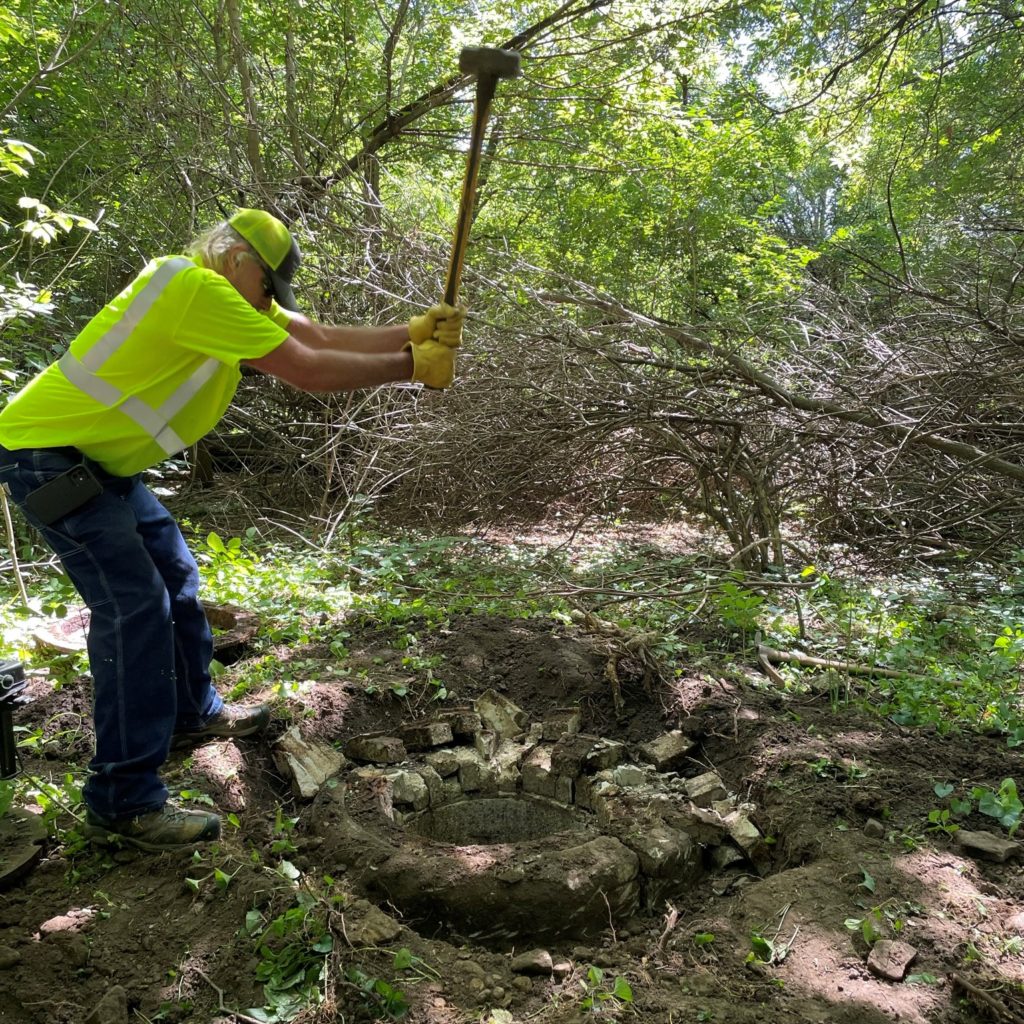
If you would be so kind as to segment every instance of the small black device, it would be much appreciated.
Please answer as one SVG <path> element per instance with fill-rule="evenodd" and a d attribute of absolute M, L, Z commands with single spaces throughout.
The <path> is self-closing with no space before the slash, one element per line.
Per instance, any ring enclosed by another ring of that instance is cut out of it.
<path fill-rule="evenodd" d="M 0 779 L 8 779 L 17 775 L 16 750 L 13 728 L 12 712 L 17 705 L 25 702 L 27 698 L 25 694 L 26 682 L 23 665 L 16 661 L 0 661 Z"/>
<path fill-rule="evenodd" d="M 25 499 L 25 507 L 45 525 L 50 525 L 79 508 L 92 498 L 102 493 L 103 487 L 86 465 L 81 464 L 72 467 L 29 493 Z"/>

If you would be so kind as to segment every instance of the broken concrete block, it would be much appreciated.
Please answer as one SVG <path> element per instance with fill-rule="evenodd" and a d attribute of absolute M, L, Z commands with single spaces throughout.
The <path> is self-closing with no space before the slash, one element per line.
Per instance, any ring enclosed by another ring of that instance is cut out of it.
<path fill-rule="evenodd" d="M 622 836 L 622 842 L 638 856 L 644 874 L 653 877 L 676 877 L 697 872 L 697 854 L 691 838 L 685 833 L 661 824 L 645 827 L 637 834 Z"/>
<path fill-rule="evenodd" d="M 401 739 L 395 736 L 380 734 L 365 734 L 350 738 L 344 748 L 345 754 L 354 761 L 365 763 L 392 764 L 401 762 L 407 759 L 407 751 Z"/>
<path fill-rule="evenodd" d="M 669 771 L 681 768 L 684 764 L 689 753 L 696 743 L 679 730 L 674 730 L 640 746 L 639 751 L 641 757 L 660 771 Z"/>
<path fill-rule="evenodd" d="M 646 783 L 647 779 L 646 773 L 639 767 L 635 765 L 620 765 L 612 771 L 612 778 L 616 785 L 625 788 L 642 786 Z"/>
<path fill-rule="evenodd" d="M 762 876 L 768 869 L 770 858 L 769 851 L 763 836 L 754 824 L 743 814 L 734 814 L 727 823 L 728 833 L 730 837 Z"/>
<path fill-rule="evenodd" d="M 426 809 L 430 802 L 429 790 L 426 781 L 418 772 L 406 771 L 401 771 L 388 774 L 392 787 L 392 799 L 395 804 L 409 805 L 417 811 Z"/>
<path fill-rule="evenodd" d="M 429 721 L 429 722 L 406 724 L 400 730 L 400 737 L 408 751 L 425 751 L 453 742 L 453 731 L 450 724 L 445 721 Z"/>
<path fill-rule="evenodd" d="M 541 724 L 542 730 L 542 738 L 547 741 L 554 742 L 564 736 L 578 733 L 581 723 L 581 712 L 579 708 L 565 708 L 553 710 L 544 714 Z"/>
<path fill-rule="evenodd" d="M 457 748 L 452 751 L 458 762 L 458 778 L 461 789 L 464 793 L 475 792 L 483 792 L 496 787 L 494 775 L 488 768 L 486 763 L 475 749 L 463 748 Z"/>
<path fill-rule="evenodd" d="M 744 815 L 736 815 L 728 824 L 728 831 L 730 836 L 740 849 L 746 852 L 754 849 L 763 842 L 763 838 L 757 827 Z"/>
<path fill-rule="evenodd" d="M 713 848 L 711 855 L 712 864 L 716 869 L 723 870 L 745 862 L 745 857 L 735 846 L 729 845 L 722 845 Z"/>
<path fill-rule="evenodd" d="M 567 776 L 557 776 L 555 779 L 554 794 L 554 799 L 559 802 L 568 805 L 573 804 L 574 798 L 574 790 L 575 778 Z"/>
<path fill-rule="evenodd" d="M 483 727 L 497 733 L 500 739 L 511 738 L 525 731 L 528 725 L 528 714 L 510 700 L 493 689 L 488 689 L 475 700 L 476 711 L 480 716 Z"/>
<path fill-rule="evenodd" d="M 556 774 L 574 777 L 578 777 L 583 773 L 587 758 L 595 749 L 600 741 L 599 737 L 581 733 L 572 735 L 566 735 L 556 742 L 552 750 L 552 769 Z"/>
<path fill-rule="evenodd" d="M 495 775 L 499 792 L 510 793 L 516 792 L 519 787 L 521 773 L 520 767 L 529 749 L 522 744 L 511 741 L 506 741 L 495 752 L 489 764 Z"/>
<path fill-rule="evenodd" d="M 966 854 L 973 857 L 1002 863 L 1014 857 L 1021 857 L 1024 852 L 1024 847 L 1019 843 L 1004 839 L 991 833 L 958 830 L 955 835 L 956 842 Z"/>
<path fill-rule="evenodd" d="M 716 801 L 726 798 L 728 793 L 718 774 L 714 772 L 708 772 L 687 780 L 684 784 L 684 790 L 688 798 L 699 807 L 709 807 Z"/>
<path fill-rule="evenodd" d="M 311 800 L 316 796 L 324 782 L 337 774 L 345 764 L 345 759 L 341 752 L 328 744 L 306 740 L 301 734 L 297 726 L 293 726 L 276 741 L 273 748 L 274 761 L 282 775 L 288 779 L 292 791 L 298 799 Z"/>
<path fill-rule="evenodd" d="M 917 952 L 915 948 L 903 942 L 888 940 L 877 940 L 872 947 L 867 964 L 870 971 L 878 977 L 895 982 L 902 981 L 911 962 L 915 959 Z"/>
<path fill-rule="evenodd" d="M 499 737 L 495 732 L 488 730 L 481 730 L 474 735 L 474 748 L 486 762 L 491 760 L 494 756 L 498 748 L 499 742 Z"/>
<path fill-rule="evenodd" d="M 587 755 L 584 760 L 584 767 L 587 771 L 592 772 L 613 768 L 622 763 L 626 756 L 626 749 L 625 744 L 607 739 L 601 739 Z"/>
<path fill-rule="evenodd" d="M 555 780 L 551 766 L 551 757 L 552 747 L 541 745 L 532 750 L 523 763 L 521 771 L 522 784 L 524 792 L 550 798 L 554 798 Z"/>
<path fill-rule="evenodd" d="M 447 778 L 455 774 L 459 768 L 459 760 L 453 752 L 448 750 L 432 751 L 424 756 L 424 762 L 443 778 Z"/>
<path fill-rule="evenodd" d="M 609 825 L 615 817 L 618 810 L 621 790 L 612 783 L 603 780 L 590 787 L 589 801 L 591 809 L 600 824 Z"/>
<path fill-rule="evenodd" d="M 440 806 L 447 802 L 445 798 L 445 784 L 438 772 L 427 764 L 417 768 L 417 773 L 423 780 L 427 788 L 430 806 L 435 807 Z"/>
<path fill-rule="evenodd" d="M 447 709 L 437 715 L 437 720 L 448 723 L 455 739 L 468 739 L 483 728 L 480 716 L 473 708 L 466 707 Z"/>

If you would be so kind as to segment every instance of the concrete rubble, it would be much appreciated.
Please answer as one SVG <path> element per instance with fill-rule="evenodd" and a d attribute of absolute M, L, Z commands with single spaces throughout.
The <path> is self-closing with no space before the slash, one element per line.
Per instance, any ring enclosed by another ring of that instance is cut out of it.
<path fill-rule="evenodd" d="M 273 749 L 273 756 L 278 769 L 288 781 L 295 796 L 303 800 L 312 800 L 326 781 L 339 773 L 347 761 L 342 753 L 328 744 L 310 741 L 303 737 L 298 727 L 294 725 L 275 742 Z"/>

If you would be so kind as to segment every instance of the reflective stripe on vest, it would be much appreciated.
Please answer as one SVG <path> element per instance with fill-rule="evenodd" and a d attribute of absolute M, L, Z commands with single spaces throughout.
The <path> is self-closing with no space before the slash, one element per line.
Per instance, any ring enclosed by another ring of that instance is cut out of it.
<path fill-rule="evenodd" d="M 173 455 L 187 445 L 169 425 L 170 419 L 182 410 L 216 372 L 221 363 L 213 358 L 206 359 L 156 410 L 135 396 L 129 396 L 99 375 L 105 362 L 118 351 L 142 321 L 171 279 L 182 270 L 195 265 L 191 260 L 179 257 L 168 261 L 159 267 L 129 304 L 121 318 L 97 340 L 81 360 L 68 351 L 59 361 L 60 368 L 71 384 L 108 409 L 117 407 L 148 435 L 168 455 Z"/>

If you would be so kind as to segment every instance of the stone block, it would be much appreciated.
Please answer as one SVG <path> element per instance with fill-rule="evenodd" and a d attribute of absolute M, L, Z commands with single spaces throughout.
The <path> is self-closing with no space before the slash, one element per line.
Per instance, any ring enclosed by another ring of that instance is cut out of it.
<path fill-rule="evenodd" d="M 556 776 L 554 788 L 554 799 L 559 802 L 568 805 L 573 804 L 575 778 L 568 776 Z"/>
<path fill-rule="evenodd" d="M 727 823 L 728 833 L 732 840 L 755 867 L 759 874 L 764 874 L 769 866 L 769 852 L 763 837 L 758 829 L 743 813 L 733 815 Z"/>
<path fill-rule="evenodd" d="M 413 723 L 402 726 L 400 730 L 400 737 L 408 751 L 426 751 L 452 742 L 454 737 L 452 728 L 449 722 L 435 720 L 421 723 Z"/>
<path fill-rule="evenodd" d="M 349 739 L 344 748 L 345 754 L 354 761 L 362 763 L 391 764 L 401 763 L 407 759 L 407 751 L 401 739 L 396 736 L 381 734 L 363 734 Z"/>
<path fill-rule="evenodd" d="M 626 759 L 626 746 L 622 743 L 607 739 L 601 739 L 586 757 L 585 762 L 585 769 L 590 772 L 594 772 L 616 767 Z"/>
<path fill-rule="evenodd" d="M 489 730 L 480 730 L 474 736 L 474 747 L 478 754 L 486 761 L 490 761 L 494 756 L 498 749 L 499 741 L 498 735 L 494 732 Z"/>
<path fill-rule="evenodd" d="M 563 736 L 554 746 L 552 753 L 552 767 L 555 774 L 577 777 L 583 773 L 587 758 L 595 749 L 601 741 L 599 737 L 583 733 Z"/>
<path fill-rule="evenodd" d="M 647 781 L 647 777 L 643 769 L 635 765 L 620 765 L 612 771 L 612 778 L 616 785 L 625 788 L 631 787 L 635 788 L 645 785 Z"/>
<path fill-rule="evenodd" d="M 714 772 L 708 772 L 687 780 L 684 784 L 684 790 L 688 798 L 699 807 L 709 807 L 717 801 L 725 799 L 728 793 L 718 774 Z"/>
<path fill-rule="evenodd" d="M 555 787 L 555 778 L 552 772 L 551 761 L 552 747 L 544 745 L 540 745 L 533 750 L 524 761 L 521 770 L 522 785 L 524 792 L 554 799 Z"/>
<path fill-rule="evenodd" d="M 458 771 L 460 764 L 459 760 L 453 751 L 445 750 L 430 752 L 424 756 L 424 762 L 443 778 L 447 778 L 453 775 Z"/>
<path fill-rule="evenodd" d="M 615 819 L 621 790 L 611 782 L 601 781 L 591 787 L 589 797 L 591 808 L 597 819 L 603 825 L 608 825 Z"/>
<path fill-rule="evenodd" d="M 716 869 L 723 870 L 745 862 L 744 855 L 734 846 L 728 844 L 724 844 L 713 848 L 711 855 L 711 860 L 713 865 Z"/>
<path fill-rule="evenodd" d="M 499 792 L 508 793 L 514 793 L 520 788 L 521 770 L 520 766 L 529 752 L 530 748 L 514 741 L 506 741 L 495 752 L 491 760 L 490 766 L 495 774 Z"/>
<path fill-rule="evenodd" d="M 555 742 L 564 736 L 578 733 L 581 725 L 581 712 L 579 708 L 561 708 L 545 713 L 541 723 L 542 739 L 549 742 Z"/>
<path fill-rule="evenodd" d="M 696 874 L 699 867 L 698 855 L 694 844 L 688 834 L 661 824 L 654 824 L 643 828 L 637 833 L 623 836 L 621 841 L 638 856 L 642 872 L 649 877 L 662 878 Z"/>
<path fill-rule="evenodd" d="M 640 757 L 660 771 L 672 771 L 682 768 L 686 762 L 687 756 L 694 747 L 696 743 L 680 731 L 676 730 L 664 734 L 651 741 L 639 746 Z"/>
<path fill-rule="evenodd" d="M 417 772 L 409 771 L 398 771 L 390 774 L 392 789 L 392 799 L 395 804 L 411 806 L 413 810 L 418 811 L 426 809 L 430 803 L 429 791 L 426 780 Z"/>
<path fill-rule="evenodd" d="M 483 728 L 493 731 L 502 739 L 508 739 L 525 732 L 528 725 L 528 717 L 527 713 L 501 694 L 492 689 L 488 689 L 475 700 L 475 708 L 480 717 Z"/>
<path fill-rule="evenodd" d="M 467 748 L 456 748 L 452 752 L 458 760 L 458 780 L 463 793 L 480 792 L 486 792 L 497 787 L 494 776 L 476 750 Z"/>
<path fill-rule="evenodd" d="M 297 726 L 293 726 L 276 741 L 273 748 L 274 761 L 283 776 L 288 778 L 293 794 L 300 799 L 311 800 L 316 796 L 324 782 L 338 774 L 346 762 L 342 753 L 326 743 L 309 741 L 303 737 Z"/>
<path fill-rule="evenodd" d="M 438 720 L 449 724 L 454 738 L 461 739 L 468 739 L 483 728 L 482 721 L 479 714 L 471 707 L 461 707 L 445 710 L 437 715 Z"/>
<path fill-rule="evenodd" d="M 595 777 L 589 776 L 583 776 L 577 780 L 574 790 L 574 803 L 576 807 L 582 810 L 589 811 L 593 811 L 591 795 L 593 788 L 596 784 Z"/>
<path fill-rule="evenodd" d="M 447 802 L 445 792 L 445 785 L 444 781 L 436 770 L 428 765 L 424 765 L 417 769 L 417 773 L 423 780 L 427 788 L 430 806 L 433 807 L 440 806 Z"/>

